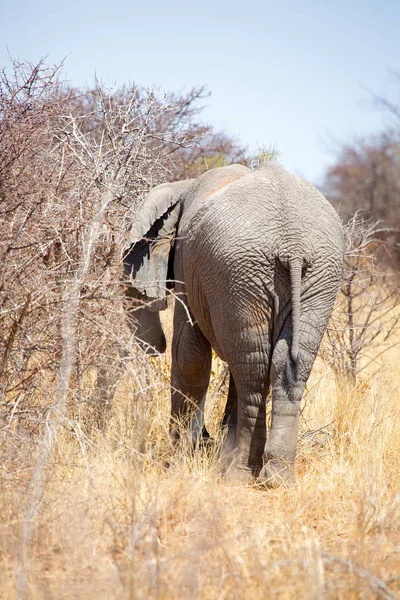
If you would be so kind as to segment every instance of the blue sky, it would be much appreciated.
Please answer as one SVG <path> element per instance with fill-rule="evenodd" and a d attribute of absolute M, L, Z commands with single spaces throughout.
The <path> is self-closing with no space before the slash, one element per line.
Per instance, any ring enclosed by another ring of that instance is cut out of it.
<path fill-rule="evenodd" d="M 8 66 L 8 55 L 34 62 L 48 54 L 48 63 L 55 63 L 66 57 L 66 77 L 75 86 L 91 85 L 95 73 L 106 83 L 134 81 L 176 91 L 204 84 L 212 92 L 203 115 L 207 121 L 239 138 L 254 152 L 260 146 L 275 144 L 282 154 L 282 162 L 288 169 L 317 183 L 330 163 L 334 161 L 335 140 L 345 142 L 357 135 L 372 133 L 388 124 L 388 117 L 372 109 L 367 89 L 388 96 L 397 92 L 389 69 L 400 69 L 400 2 L 396 0 L 338 0 L 331 2 L 320 0 L 254 0 L 249 3 L 223 0 L 194 2 L 178 0 L 161 1 L 91 0 L 60 2 L 53 0 L 0 0 L 0 66 Z"/>

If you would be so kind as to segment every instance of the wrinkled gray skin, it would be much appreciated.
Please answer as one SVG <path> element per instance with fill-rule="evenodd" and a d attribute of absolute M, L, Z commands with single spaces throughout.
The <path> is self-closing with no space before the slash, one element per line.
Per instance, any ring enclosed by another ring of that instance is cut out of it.
<path fill-rule="evenodd" d="M 177 416 L 185 415 L 194 403 L 199 406 L 194 428 L 202 426 L 201 414 L 210 377 L 211 347 L 229 365 L 230 383 L 224 422 L 228 428 L 223 454 L 236 473 L 255 476 L 272 485 L 293 479 L 301 398 L 334 303 L 343 264 L 344 243 L 341 223 L 334 209 L 314 187 L 272 162 L 255 171 L 236 165 L 210 170 L 196 179 L 155 187 L 146 198 L 131 231 L 131 241 L 124 258 L 125 270 L 135 288 L 127 292 L 146 303 L 137 311 L 138 301 L 134 299 L 129 310 L 137 322 L 136 334 L 147 351 L 165 351 L 165 341 L 157 309 L 165 307 L 165 279 L 175 279 L 174 292 L 179 298 L 175 305 L 172 351 L 172 405 L 171 434 L 178 437 L 173 425 Z M 272 387 L 272 423 L 266 440 L 266 397 Z"/>

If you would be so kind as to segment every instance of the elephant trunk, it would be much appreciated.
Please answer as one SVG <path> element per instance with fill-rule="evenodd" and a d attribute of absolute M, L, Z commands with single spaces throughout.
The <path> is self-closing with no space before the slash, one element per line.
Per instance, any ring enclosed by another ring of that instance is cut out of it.
<path fill-rule="evenodd" d="M 292 307 L 292 331 L 291 354 L 292 359 L 295 364 L 297 364 L 299 356 L 300 319 L 300 305 L 301 285 L 302 263 L 302 259 L 298 258 L 290 259 L 290 273 L 291 285 Z"/>

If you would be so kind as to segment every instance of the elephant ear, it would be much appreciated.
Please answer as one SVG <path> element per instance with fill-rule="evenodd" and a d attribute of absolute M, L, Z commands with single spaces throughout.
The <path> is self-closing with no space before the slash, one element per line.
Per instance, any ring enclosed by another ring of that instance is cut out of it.
<path fill-rule="evenodd" d="M 173 245 L 180 212 L 180 200 L 183 193 L 192 181 L 187 179 L 186 181 L 170 184 L 163 184 L 155 188 L 148 194 L 139 210 L 129 235 L 129 242 L 124 250 L 124 273 L 130 280 L 130 285 L 136 289 L 148 299 L 154 301 L 149 305 L 150 310 L 162 310 L 167 307 L 166 296 L 169 275 L 168 271 L 170 255 Z"/>

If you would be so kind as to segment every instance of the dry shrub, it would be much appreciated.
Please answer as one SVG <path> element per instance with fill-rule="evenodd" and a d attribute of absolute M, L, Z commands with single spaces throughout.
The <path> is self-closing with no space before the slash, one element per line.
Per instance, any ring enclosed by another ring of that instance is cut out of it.
<path fill-rule="evenodd" d="M 202 90 L 193 90 L 185 96 L 155 93 L 135 85 L 117 90 L 108 90 L 98 81 L 92 90 L 83 92 L 66 88 L 62 81 L 59 68 L 15 62 L 12 77 L 3 71 L 0 80 L 0 182 L 1 204 L 0 248 L 3 265 L 0 281 L 1 305 L 0 369 L 1 375 L 0 398 L 3 418 L 34 423 L 51 404 L 54 388 L 66 397 L 60 386 L 65 379 L 68 390 L 82 402 L 85 379 L 93 368 L 118 372 L 121 356 L 129 356 L 132 350 L 132 341 L 126 330 L 121 308 L 120 267 L 121 251 L 136 209 L 146 191 L 158 183 L 177 175 L 178 162 L 183 170 L 195 161 L 192 148 L 209 130 L 194 121 L 201 109 L 194 105 L 202 96 Z M 44 378 L 55 387 L 40 385 Z M 60 375 L 60 362 L 64 374 Z"/>
<path fill-rule="evenodd" d="M 339 385 L 348 381 L 355 383 L 359 374 L 366 373 L 376 374 L 382 367 L 382 356 L 398 342 L 400 292 L 397 273 L 380 259 L 388 248 L 388 237 L 392 230 L 382 227 L 380 223 L 367 219 L 357 212 L 349 221 L 344 229 L 347 245 L 342 283 L 334 310 L 329 323 L 323 350 L 323 355 L 337 375 Z"/>

